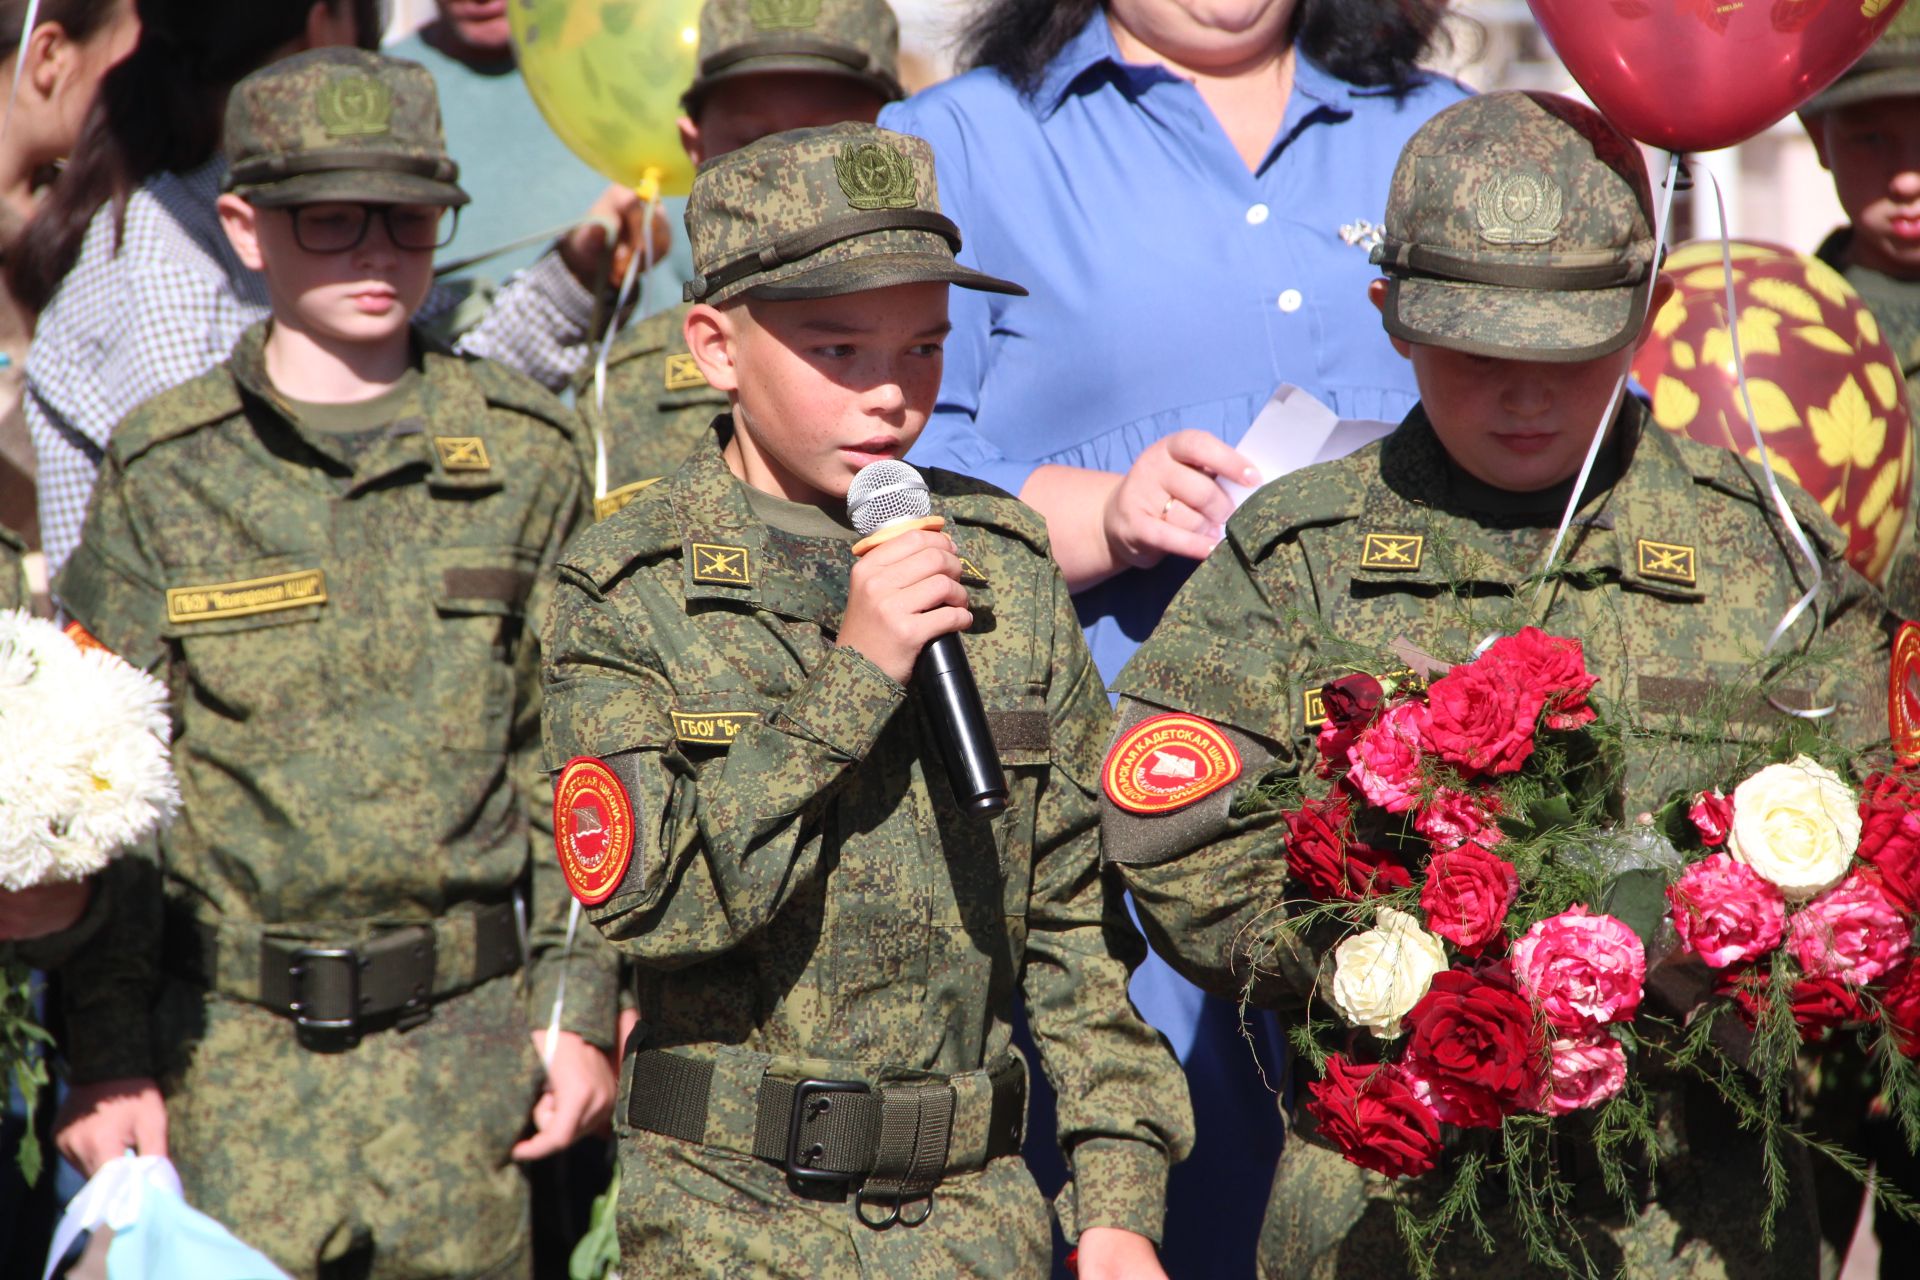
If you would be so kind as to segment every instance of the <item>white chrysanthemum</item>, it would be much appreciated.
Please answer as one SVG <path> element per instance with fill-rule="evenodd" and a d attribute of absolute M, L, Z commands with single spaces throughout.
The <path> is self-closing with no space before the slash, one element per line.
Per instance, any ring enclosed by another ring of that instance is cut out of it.
<path fill-rule="evenodd" d="M 104 651 L 82 651 L 54 625 L 19 612 L 0 612 L 0 887 L 12 889 L 86 876 L 172 815 L 180 802 L 168 761 L 166 693 L 162 684 Z"/>

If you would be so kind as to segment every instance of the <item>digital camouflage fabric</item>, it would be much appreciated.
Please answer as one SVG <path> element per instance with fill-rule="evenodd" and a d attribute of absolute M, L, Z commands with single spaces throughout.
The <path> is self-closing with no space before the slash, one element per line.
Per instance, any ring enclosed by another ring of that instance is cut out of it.
<path fill-rule="evenodd" d="M 603 437 L 607 461 L 607 494 L 594 504 L 600 519 L 632 500 L 648 484 L 672 473 L 709 434 L 714 417 L 729 410 L 729 397 L 711 386 L 693 359 L 683 337 L 684 317 L 691 304 L 683 304 L 642 320 L 614 342 L 605 372 L 605 408 L 599 406 L 592 369 L 584 371 L 575 388 L 579 414 L 589 430 Z"/>
<path fill-rule="evenodd" d="M 899 20 L 886 0 L 708 0 L 700 13 L 699 72 L 683 99 L 689 114 L 697 116 L 705 94 L 715 83 L 740 76 L 780 72 L 812 73 L 850 79 L 869 87 L 884 103 L 905 97 L 898 75 Z"/>
<path fill-rule="evenodd" d="M 23 540 L 10 529 L 0 524 L 0 609 L 31 609 L 31 597 L 27 580 L 24 561 L 27 549 Z"/>
<path fill-rule="evenodd" d="M 830 296 L 908 283 L 943 282 L 988 292 L 1024 294 L 1022 287 L 958 265 L 953 258 L 961 243 L 958 228 L 940 212 L 932 150 L 923 140 L 862 123 L 845 123 L 772 135 L 705 163 L 695 178 L 685 217 L 696 274 L 685 286 L 685 299 L 718 305 L 743 294 L 768 300 Z"/>
<path fill-rule="evenodd" d="M 1221 994 L 1237 994 L 1247 975 L 1244 946 L 1257 918 L 1289 895 L 1279 810 L 1246 805 L 1254 782 L 1311 767 L 1314 692 L 1361 652 L 1383 653 L 1398 642 L 1447 660 L 1463 660 L 1487 634 L 1512 630 L 1516 600 L 1537 626 L 1582 640 L 1598 694 L 1637 724 L 1625 762 L 1625 812 L 1657 808 L 1675 774 L 1720 731 L 1765 750 L 1787 718 L 1760 697 L 1729 692 L 1751 681 L 1771 629 L 1805 588 L 1804 571 L 1754 469 L 1731 453 L 1670 436 L 1631 398 L 1614 430 L 1629 451 L 1610 486 L 1591 486 L 1542 605 L 1525 610 L 1520 578 L 1543 560 L 1565 496 L 1507 495 L 1478 484 L 1453 468 L 1419 407 L 1385 442 L 1268 484 L 1229 521 L 1226 538 L 1190 580 L 1117 682 L 1122 727 L 1168 709 L 1193 713 L 1224 726 L 1247 764 L 1235 786 L 1166 818 L 1137 818 L 1107 803 L 1103 821 L 1106 853 L 1119 864 L 1155 947 L 1195 981 Z M 1815 1273 L 1817 1237 L 1807 1196 L 1788 1202 L 1773 1249 L 1762 1250 L 1759 1217 L 1767 1199 L 1757 1148 L 1708 1099 L 1665 1098 L 1657 1196 L 1633 1224 L 1602 1194 L 1576 1214 L 1603 1273 L 1650 1277 L 1801 1277 Z M 1837 705 L 1830 730 L 1861 746 L 1884 740 L 1889 641 L 1879 597 L 1840 557 L 1841 536 L 1811 500 L 1791 489 L 1797 515 L 1824 557 L 1826 579 L 1816 606 L 1791 629 L 1776 656 L 1801 657 L 1771 688 L 1789 706 Z M 1284 1151 L 1260 1248 L 1263 1276 L 1320 1277 L 1397 1273 L 1403 1266 L 1385 1181 L 1298 1134 Z M 1488 1258 L 1463 1234 L 1443 1256 L 1443 1274 L 1519 1278 L 1533 1273 L 1510 1216 L 1494 1215 L 1500 1251 Z M 1315 956 L 1288 956 L 1253 991 L 1259 1004 L 1298 1012 L 1315 978 Z"/>
<path fill-rule="evenodd" d="M 154 846 L 109 867 L 112 919 L 64 970 L 68 1056 L 75 1081 L 158 1077 L 172 1116 L 172 1148 L 191 1199 L 300 1277 L 329 1260 L 371 1249 L 375 1274 L 524 1275 L 526 1193 L 507 1158 L 540 1083 L 529 1057 L 529 1029 L 544 1027 L 559 974 L 568 897 L 550 853 L 551 791 L 540 765 L 537 619 L 548 595 L 545 576 L 583 507 L 583 458 L 574 420 L 548 393 L 501 367 L 426 351 L 413 408 L 361 440 L 303 429 L 274 390 L 264 367 L 265 323 L 246 332 L 229 363 L 148 402 L 114 432 L 80 546 L 58 580 L 64 607 L 104 645 L 168 683 L 183 810 Z M 352 945 L 409 925 L 431 931 L 433 989 L 449 993 L 409 1030 L 377 1024 L 350 1048 L 309 1049 L 289 1018 L 266 1012 L 266 937 Z M 614 957 L 589 933 L 570 960 L 566 1028 L 605 1046 L 614 1024 Z M 532 969 L 475 985 L 483 915 L 498 917 L 521 887 L 531 887 Z"/>
<path fill-rule="evenodd" d="M 1486 356 L 1541 361 L 1585 361 L 1619 349 L 1635 338 L 1656 274 L 1650 190 L 1638 148 L 1589 107 L 1555 94 L 1509 91 L 1470 97 L 1437 114 L 1418 130 L 1402 150 L 1389 191 L 1383 243 L 1371 251 L 1386 277 L 1385 326 L 1397 338 Z"/>
<path fill-rule="evenodd" d="M 335 200 L 459 206 L 470 199 L 457 182 L 458 167 L 447 152 L 436 90 L 431 74 L 418 64 L 354 48 L 332 47 L 307 51 L 273 63 L 238 82 L 229 97 L 223 138 L 228 167 L 227 189 L 264 208 Z"/>
<path fill-rule="evenodd" d="M 1889 24 L 1874 44 L 1838 79 L 1800 109 L 1801 116 L 1812 116 L 1863 101 L 1920 95 L 1920 8 L 1909 2 Z"/>
<path fill-rule="evenodd" d="M 1049 1251 L 1045 1205 L 1016 1153 L 981 1163 L 986 1077 L 1015 1059 L 1009 1019 L 1023 995 L 1045 1068 L 1062 1098 L 1059 1136 L 1075 1179 L 1057 1207 L 1069 1237 L 1098 1224 L 1159 1236 L 1166 1171 L 1192 1141 L 1185 1081 L 1167 1045 L 1131 1009 L 1125 986 L 1143 951 L 1115 884 L 1100 873 L 1095 782 L 1111 714 L 1037 515 L 994 489 L 938 470 L 927 478 L 962 555 L 976 624 L 964 642 L 1013 792 L 1005 815 L 989 821 L 958 810 L 928 725 L 908 693 L 855 652 L 835 645 L 853 561 L 847 536 L 790 532 L 761 520 L 710 437 L 680 470 L 577 538 L 564 555 L 546 641 L 546 739 L 551 766 L 582 756 L 604 760 L 630 796 L 636 840 L 623 881 L 587 915 L 637 971 L 645 1047 L 713 1075 L 699 1144 L 630 1124 L 631 1055 L 620 1108 L 622 1264 L 643 1275 L 941 1277 L 1046 1275 Z M 740 1149 L 768 1082 L 809 1079 L 952 1083 L 958 1100 L 947 1165 L 924 1225 L 876 1230 L 860 1224 L 852 1198 L 796 1196 L 779 1167 Z"/>

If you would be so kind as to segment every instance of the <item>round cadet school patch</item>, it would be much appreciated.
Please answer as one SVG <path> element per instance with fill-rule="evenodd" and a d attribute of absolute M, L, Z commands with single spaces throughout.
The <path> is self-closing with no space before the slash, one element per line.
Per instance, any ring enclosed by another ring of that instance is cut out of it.
<path fill-rule="evenodd" d="M 1889 727 L 1895 753 L 1903 763 L 1920 762 L 1920 623 L 1904 622 L 1897 634 L 1892 657 L 1889 696 Z"/>
<path fill-rule="evenodd" d="M 1231 783 L 1239 774 L 1243 765 L 1235 747 L 1219 727 L 1197 716 L 1176 713 L 1160 715 L 1141 722 L 1122 734 L 1110 751 L 1103 769 L 1103 787 L 1114 804 L 1132 813 L 1147 815 L 1164 813 L 1187 806 Z"/>
<path fill-rule="evenodd" d="M 634 847 L 636 826 L 633 805 L 622 783 L 601 760 L 580 756 L 567 763 L 555 785 L 554 816 L 555 843 L 563 874 L 572 892 L 584 905 L 598 905 L 613 895 L 627 871 Z"/>

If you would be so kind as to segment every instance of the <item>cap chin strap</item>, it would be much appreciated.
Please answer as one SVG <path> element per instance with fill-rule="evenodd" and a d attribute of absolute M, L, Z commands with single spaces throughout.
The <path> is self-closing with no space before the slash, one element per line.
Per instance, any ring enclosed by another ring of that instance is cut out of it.
<path fill-rule="evenodd" d="M 962 245 L 958 227 L 942 214 L 916 208 L 867 211 L 845 215 L 732 260 L 712 271 L 698 274 L 683 287 L 686 302 L 700 302 L 740 281 L 804 259 L 838 242 L 881 231 L 894 230 L 928 231 L 943 236 L 956 254 Z"/>

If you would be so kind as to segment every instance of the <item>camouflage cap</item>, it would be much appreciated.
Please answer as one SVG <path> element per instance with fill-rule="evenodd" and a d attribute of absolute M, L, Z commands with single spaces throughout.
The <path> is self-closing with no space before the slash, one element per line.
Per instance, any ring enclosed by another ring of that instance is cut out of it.
<path fill-rule="evenodd" d="M 1404 147 L 1394 173 L 1385 218 L 1385 239 L 1371 254 L 1388 278 L 1384 315 L 1386 330 L 1404 340 L 1487 356 L 1538 361 L 1580 362 L 1616 351 L 1636 338 L 1657 273 L 1649 181 L 1637 147 L 1590 108 L 1556 94 L 1511 91 L 1485 94 L 1456 103 L 1425 123 Z"/>
<path fill-rule="evenodd" d="M 899 20 L 886 0 L 706 0 L 700 15 L 698 75 L 682 98 L 688 113 L 697 112 L 702 97 L 713 84 L 739 76 L 772 72 L 814 73 L 852 79 L 870 88 L 884 101 L 896 101 L 906 96 L 898 78 Z"/>
<path fill-rule="evenodd" d="M 1868 100 L 1920 95 L 1920 4 L 1910 0 L 1889 24 L 1876 42 L 1828 88 L 1800 108 L 1802 117 L 1810 117 Z"/>
<path fill-rule="evenodd" d="M 932 150 L 925 141 L 860 122 L 778 133 L 705 163 L 696 175 L 684 216 L 697 275 L 684 286 L 686 300 L 717 304 L 740 295 L 773 300 L 832 296 L 907 283 L 945 282 L 983 291 L 1025 295 L 1023 287 L 958 265 L 954 256 L 962 243 L 957 227 L 939 211 Z"/>
<path fill-rule="evenodd" d="M 249 75 L 233 88 L 227 108 L 224 143 L 228 167 L 227 189 L 264 208 L 337 200 L 460 206 L 470 199 L 457 182 L 458 167 L 447 153 L 435 85 L 430 73 L 418 64 L 354 48 L 328 47 L 293 55 Z"/>

